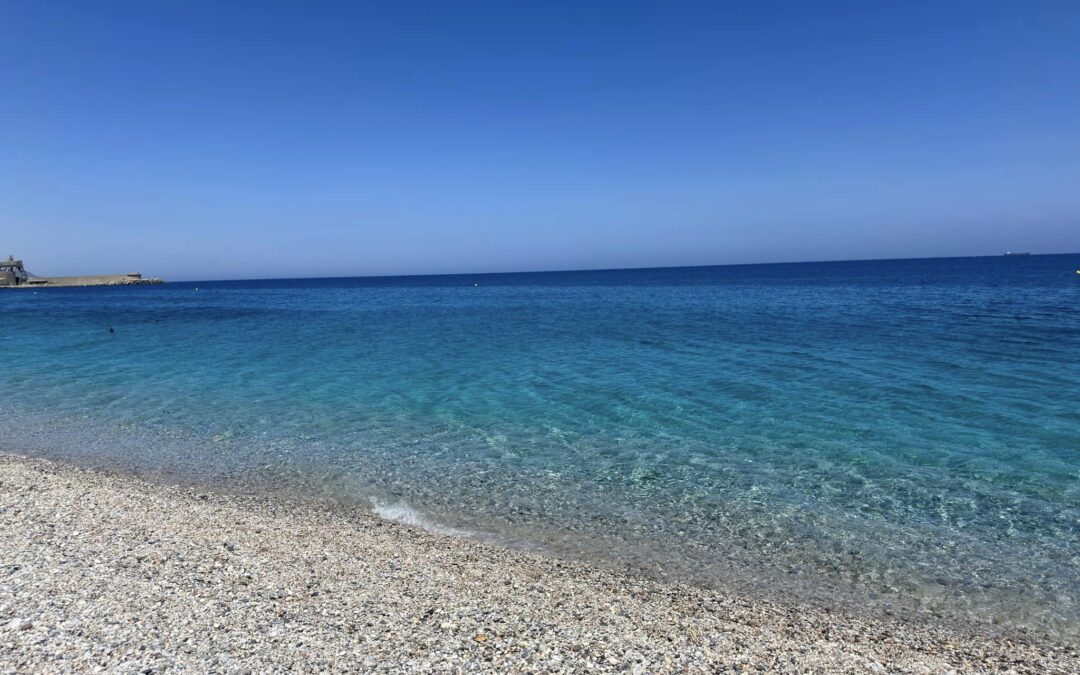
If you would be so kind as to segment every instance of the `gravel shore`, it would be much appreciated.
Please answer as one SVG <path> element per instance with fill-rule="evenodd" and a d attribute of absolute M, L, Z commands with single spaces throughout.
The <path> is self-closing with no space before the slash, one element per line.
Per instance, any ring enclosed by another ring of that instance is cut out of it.
<path fill-rule="evenodd" d="M 0 672 L 277 672 L 281 671 L 444 672 L 1080 672 L 1077 644 L 1048 645 L 960 634 L 944 627 L 884 621 L 802 606 L 785 606 L 688 586 L 657 582 L 419 530 L 380 519 L 364 511 L 278 499 L 231 496 L 80 469 L 41 460 L 0 456 Z"/>

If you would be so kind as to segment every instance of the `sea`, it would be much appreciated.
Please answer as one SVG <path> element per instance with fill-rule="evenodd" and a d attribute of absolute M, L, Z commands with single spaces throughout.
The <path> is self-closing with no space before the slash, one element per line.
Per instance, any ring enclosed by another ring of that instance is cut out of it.
<path fill-rule="evenodd" d="M 332 501 L 439 532 L 736 592 L 1031 634 L 1077 635 L 1080 612 L 1080 254 L 891 260 L 533 273 L 193 282 L 150 286 L 0 291 L 0 450 L 166 480 Z"/>

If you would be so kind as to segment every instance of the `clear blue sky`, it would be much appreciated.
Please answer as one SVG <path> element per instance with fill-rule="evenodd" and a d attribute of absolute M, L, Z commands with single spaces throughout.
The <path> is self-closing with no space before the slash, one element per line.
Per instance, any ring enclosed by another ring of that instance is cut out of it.
<path fill-rule="evenodd" d="M 492 271 L 732 263 L 824 259 L 1080 251 L 1080 2 L 543 2 L 119 2 L 6 0 L 0 4 L 0 250 L 22 256 L 37 274 L 141 271 L 176 279 Z"/>

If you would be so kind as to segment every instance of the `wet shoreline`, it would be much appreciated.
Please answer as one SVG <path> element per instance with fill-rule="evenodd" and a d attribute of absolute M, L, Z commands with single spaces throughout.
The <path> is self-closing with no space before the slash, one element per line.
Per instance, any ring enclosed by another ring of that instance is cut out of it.
<path fill-rule="evenodd" d="M 798 605 L 788 605 L 674 583 L 667 583 L 431 533 L 360 511 L 284 499 L 228 495 L 199 488 L 153 484 L 137 478 L 75 468 L 50 461 L 0 456 L 3 568 L 0 591 L 0 668 L 77 671 L 88 667 L 182 669 L 344 668 L 420 672 L 442 664 L 458 670 L 554 670 L 707 671 L 722 669 L 865 671 L 880 666 L 896 672 L 1016 670 L 1022 672 L 1069 672 L 1080 668 L 1076 644 L 1029 643 L 1020 638 L 965 635 L 943 626 L 878 619 Z"/>

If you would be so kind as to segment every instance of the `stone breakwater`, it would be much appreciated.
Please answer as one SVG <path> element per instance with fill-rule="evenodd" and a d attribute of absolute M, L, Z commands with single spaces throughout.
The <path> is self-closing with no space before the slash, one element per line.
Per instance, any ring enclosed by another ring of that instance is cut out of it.
<path fill-rule="evenodd" d="M 684 585 L 658 582 L 427 532 L 381 520 L 366 511 L 319 503 L 210 493 L 201 489 L 153 484 L 131 477 L 93 472 L 39 460 L 0 456 L 0 672 L 82 672 L 105 669 L 115 672 L 381 671 L 386 672 L 987 672 L 1080 672 L 1077 645 L 962 633 L 943 626 L 876 619 L 804 606 L 786 606 Z"/>
<path fill-rule="evenodd" d="M 0 287 L 23 288 L 104 286 L 153 285 L 165 283 L 163 279 L 154 277 L 144 278 L 141 274 L 133 273 L 132 274 L 61 277 L 44 277 L 32 279 L 29 283 L 21 284 L 17 286 L 0 286 Z"/>

